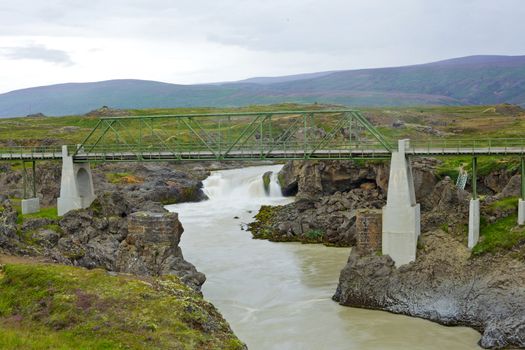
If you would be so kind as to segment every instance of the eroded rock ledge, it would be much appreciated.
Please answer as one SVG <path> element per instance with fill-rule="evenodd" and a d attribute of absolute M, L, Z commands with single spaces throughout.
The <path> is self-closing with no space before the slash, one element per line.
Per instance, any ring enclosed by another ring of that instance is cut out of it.
<path fill-rule="evenodd" d="M 17 214 L 8 201 L 4 202 L 0 215 L 0 250 L 7 254 L 14 255 L 43 256 L 56 263 L 93 268 L 103 268 L 109 271 L 132 273 L 138 275 L 160 276 L 166 274 L 177 275 L 184 283 L 198 291 L 205 280 L 204 274 L 198 272 L 192 264 L 184 260 L 181 250 L 178 246 L 183 229 L 176 213 L 168 213 L 159 203 L 148 203 L 148 211 L 136 211 L 123 195 L 118 192 L 102 194 L 88 209 L 76 210 L 70 212 L 60 219 L 56 220 L 40 218 L 25 220 L 20 234 L 18 234 Z"/>
<path fill-rule="evenodd" d="M 341 273 L 337 290 L 333 298 L 342 305 L 383 310 L 424 318 L 446 325 L 461 325 L 475 328 L 482 333 L 480 345 L 486 348 L 525 347 L 525 262 L 513 258 L 511 254 L 501 255 L 485 255 L 474 259 L 464 245 L 449 234 L 439 230 L 422 235 L 416 262 L 396 268 L 390 257 L 371 254 L 362 254 L 354 249 Z"/>

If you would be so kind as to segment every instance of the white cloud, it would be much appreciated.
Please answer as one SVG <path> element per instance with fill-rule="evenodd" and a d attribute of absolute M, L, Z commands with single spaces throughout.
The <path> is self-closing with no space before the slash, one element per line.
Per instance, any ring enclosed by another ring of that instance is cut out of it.
<path fill-rule="evenodd" d="M 73 65 L 74 64 L 67 52 L 60 50 L 48 48 L 42 45 L 31 44 L 26 46 L 10 47 L 0 47 L 0 55 L 12 60 L 37 60 L 67 66 Z"/>
<path fill-rule="evenodd" d="M 525 54 L 521 36 L 525 29 L 525 3 L 521 0 L 440 0 L 325 0 L 224 0 L 220 1 L 202 0 L 66 0 L 0 2 L 0 57 L 0 92 L 36 85 L 74 81 L 89 81 L 119 78 L 138 78 L 180 83 L 197 83 L 234 80 L 255 76 L 281 75 L 317 71 L 411 64 L 473 54 Z"/>

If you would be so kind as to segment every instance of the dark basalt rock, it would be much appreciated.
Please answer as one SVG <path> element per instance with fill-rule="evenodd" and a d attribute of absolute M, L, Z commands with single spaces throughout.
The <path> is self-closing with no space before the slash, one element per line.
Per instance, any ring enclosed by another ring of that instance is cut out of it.
<path fill-rule="evenodd" d="M 193 288 L 198 290 L 205 280 L 205 276 L 196 270 L 194 266 L 183 259 L 182 252 L 178 246 L 183 230 L 177 215 L 160 208 L 155 212 L 132 212 L 132 206 L 120 192 L 111 192 L 99 197 L 88 209 L 72 211 L 68 213 L 59 221 L 63 234 L 57 244 L 48 255 L 61 263 L 69 263 L 90 268 L 101 267 L 111 271 L 124 272 L 142 275 L 152 275 L 173 274 Z"/>
<path fill-rule="evenodd" d="M 154 212 L 134 212 L 133 206 L 121 192 L 110 192 L 99 196 L 88 209 L 70 211 L 58 220 L 42 218 L 26 219 L 22 226 L 22 234 L 18 234 L 17 214 L 8 200 L 0 206 L 0 251 L 12 255 L 27 255 L 45 257 L 54 262 L 90 268 L 103 268 L 110 271 L 131 273 L 141 275 L 155 275 L 172 274 L 178 276 L 183 282 L 198 291 L 205 280 L 205 276 L 196 270 L 192 264 L 184 260 L 181 250 L 178 246 L 183 229 L 176 213 L 168 213 L 163 207 L 153 203 L 144 205 Z"/>
<path fill-rule="evenodd" d="M 479 330 L 482 334 L 480 345 L 487 348 L 525 347 L 525 264 L 508 256 L 485 256 L 481 258 L 470 258 L 470 253 L 466 247 L 451 236 L 441 231 L 423 235 L 422 246 L 416 261 L 396 269 L 390 256 L 362 255 L 353 250 L 347 264 L 341 272 L 339 283 L 333 299 L 343 305 L 384 310 L 428 319 L 446 325 L 458 325 L 469 326 Z"/>

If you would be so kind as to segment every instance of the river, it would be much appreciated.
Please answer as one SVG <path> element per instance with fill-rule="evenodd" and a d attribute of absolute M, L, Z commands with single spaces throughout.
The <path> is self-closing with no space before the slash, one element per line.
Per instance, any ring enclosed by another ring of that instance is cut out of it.
<path fill-rule="evenodd" d="M 227 320 L 238 337 L 247 344 L 250 350 L 263 350 L 380 349 L 440 349 L 480 349 L 476 344 L 480 336 L 476 331 L 463 327 L 446 327 L 425 320 L 392 314 L 385 312 L 343 307 L 330 300 L 337 286 L 340 269 L 344 266 L 349 254 L 349 248 L 330 248 L 319 245 L 308 245 L 297 243 L 274 243 L 262 240 L 253 240 L 250 233 L 242 230 L 243 224 L 250 222 L 262 204 L 286 204 L 292 199 L 281 197 L 277 183 L 272 179 L 270 194 L 265 194 L 261 175 L 267 171 L 278 172 L 280 165 L 217 171 L 203 181 L 204 189 L 210 200 L 197 203 L 189 203 L 167 206 L 169 210 L 178 212 L 185 230 L 180 244 L 185 257 L 208 277 L 202 289 L 205 298 L 213 303 Z"/>

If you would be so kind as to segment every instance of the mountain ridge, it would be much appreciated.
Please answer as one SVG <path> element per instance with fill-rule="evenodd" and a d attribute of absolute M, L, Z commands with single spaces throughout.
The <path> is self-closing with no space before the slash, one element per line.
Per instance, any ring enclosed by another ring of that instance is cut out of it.
<path fill-rule="evenodd" d="M 319 72 L 273 77 L 257 77 L 231 82 L 189 85 L 137 79 L 120 79 L 83 83 L 66 83 L 15 90 L 0 95 L 0 117 L 20 116 L 38 112 L 48 115 L 62 115 L 83 114 L 102 105 L 125 109 L 144 108 L 194 107 L 198 106 L 221 107 L 234 107 L 247 105 L 289 102 L 302 103 L 332 103 L 358 107 L 369 106 L 446 105 L 511 103 L 525 106 L 525 56 L 476 55 L 407 66 Z"/>

